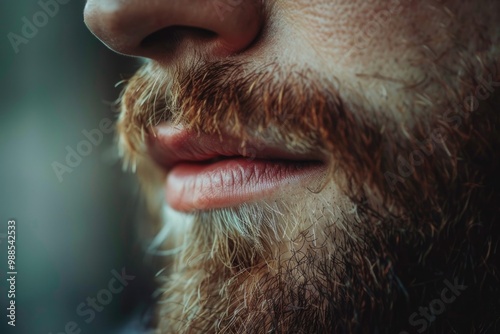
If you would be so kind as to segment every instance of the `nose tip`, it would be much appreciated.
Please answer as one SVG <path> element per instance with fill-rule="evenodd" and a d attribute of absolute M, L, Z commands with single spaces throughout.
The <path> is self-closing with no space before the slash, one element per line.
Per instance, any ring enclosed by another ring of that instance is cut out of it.
<path fill-rule="evenodd" d="M 86 5 L 84 14 L 85 22 L 91 31 L 105 44 L 116 52 L 129 55 L 159 59 L 182 57 L 201 53 L 210 56 L 228 55 L 243 51 L 252 43 L 260 32 L 262 21 L 262 1 L 258 0 L 88 0 Z"/>

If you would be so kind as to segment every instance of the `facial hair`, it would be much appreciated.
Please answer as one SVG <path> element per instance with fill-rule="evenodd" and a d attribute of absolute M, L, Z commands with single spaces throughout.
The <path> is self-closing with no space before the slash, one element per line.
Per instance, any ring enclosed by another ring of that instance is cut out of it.
<path fill-rule="evenodd" d="M 238 207 L 192 213 L 190 223 L 165 222 L 179 227 L 166 242 L 176 247 L 172 265 L 161 277 L 162 298 L 158 305 L 159 333 L 217 332 L 228 333 L 316 333 L 415 332 L 446 333 L 456 331 L 481 333 L 500 329 L 499 240 L 499 182 L 496 176 L 500 166 L 499 112 L 500 96 L 496 90 L 472 108 L 464 109 L 464 103 L 489 75 L 495 83 L 499 77 L 498 64 L 490 61 L 469 62 L 454 79 L 461 82 L 451 87 L 443 83 L 441 100 L 425 108 L 405 104 L 403 120 L 364 99 L 361 92 L 359 101 L 343 100 L 339 87 L 317 73 L 299 68 L 283 68 L 273 63 L 249 71 L 249 64 L 235 61 L 201 62 L 190 66 L 191 70 L 166 72 L 149 63 L 130 80 L 121 100 L 122 112 L 118 125 L 121 146 L 127 162 L 137 167 L 154 212 L 159 212 L 163 196 L 158 195 L 166 173 L 149 161 L 144 143 L 156 125 L 165 122 L 212 134 L 224 131 L 241 140 L 243 146 L 251 149 L 251 138 L 258 136 L 296 151 L 321 150 L 331 168 L 319 184 L 302 196 L 248 203 Z M 458 294 L 453 303 L 445 304 L 445 310 L 437 310 L 443 290 L 453 283 Z M 407 93 L 413 97 L 423 93 L 424 88 L 414 87 Z"/>

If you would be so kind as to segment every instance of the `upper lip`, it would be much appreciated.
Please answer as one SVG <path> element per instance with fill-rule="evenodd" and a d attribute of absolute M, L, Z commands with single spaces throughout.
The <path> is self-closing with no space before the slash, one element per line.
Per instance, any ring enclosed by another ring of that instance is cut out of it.
<path fill-rule="evenodd" d="M 289 150 L 283 149 L 284 145 L 266 143 L 261 139 L 257 138 L 246 141 L 245 145 L 242 145 L 242 140 L 225 134 L 209 135 L 178 127 L 167 125 L 161 125 L 156 127 L 154 133 L 148 137 L 148 150 L 153 159 L 163 167 L 169 170 L 179 163 L 186 162 L 198 163 L 215 161 L 230 158 L 240 158 L 257 159 L 278 161 L 313 162 L 322 162 L 321 156 L 317 153 L 299 153 Z"/>

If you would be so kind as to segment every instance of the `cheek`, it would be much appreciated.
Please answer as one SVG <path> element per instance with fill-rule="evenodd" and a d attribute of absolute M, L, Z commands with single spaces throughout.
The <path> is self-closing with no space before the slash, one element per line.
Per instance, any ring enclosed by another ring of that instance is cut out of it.
<path fill-rule="evenodd" d="M 469 1 L 435 0 L 309 0 L 281 1 L 267 2 L 269 9 L 268 25 L 259 46 L 252 55 L 255 64 L 278 63 L 280 67 L 292 71 L 304 71 L 335 86 L 345 102 L 358 105 L 358 109 L 370 112 L 381 112 L 406 119 L 415 113 L 440 111 L 443 105 L 450 104 L 449 97 L 443 95 L 443 85 L 449 92 L 461 92 L 468 84 L 469 77 L 476 67 L 485 66 L 499 51 L 492 51 L 499 41 L 493 39 L 500 15 L 500 4 L 497 0 Z M 457 80 L 458 74 L 467 72 L 465 80 Z M 482 56 L 476 57 L 482 48 Z"/>
<path fill-rule="evenodd" d="M 459 52 L 452 52 L 460 31 L 459 25 L 472 26 L 461 18 L 458 8 L 447 9 L 440 0 L 310 0 L 276 1 L 270 20 L 274 22 L 269 35 L 274 36 L 273 41 L 265 47 L 284 64 L 295 64 L 308 68 L 330 80 L 334 78 L 339 88 L 345 88 L 341 93 L 346 100 L 360 100 L 353 92 L 360 92 L 375 109 L 395 109 L 414 102 L 416 89 L 412 92 L 401 90 L 402 87 L 416 87 L 431 75 L 440 77 L 435 82 L 454 79 L 446 78 L 445 66 L 449 69 L 459 63 L 457 59 Z M 439 96 L 434 96 L 436 90 L 432 83 L 425 87 L 429 92 L 418 91 L 419 94 L 430 94 L 432 100 L 438 101 Z M 435 67 L 439 60 L 444 66 Z"/>
<path fill-rule="evenodd" d="M 310 0 L 279 2 L 275 7 L 275 19 L 281 23 L 277 28 L 276 35 L 280 36 L 279 41 L 280 46 L 291 50 L 289 57 L 294 61 L 306 62 L 322 71 L 326 69 L 337 75 L 354 75 L 360 73 L 366 74 L 372 72 L 390 73 L 394 76 L 395 70 L 405 69 L 423 56 L 424 46 L 440 49 L 450 46 L 444 28 L 447 24 L 447 15 L 443 8 L 433 0 L 422 1 L 404 0 L 376 1 L 352 1 L 346 0 L 328 1 Z"/>

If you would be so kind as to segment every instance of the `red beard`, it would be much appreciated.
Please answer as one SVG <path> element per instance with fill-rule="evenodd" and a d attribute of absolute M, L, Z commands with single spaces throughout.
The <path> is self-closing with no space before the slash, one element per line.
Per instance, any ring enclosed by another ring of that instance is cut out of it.
<path fill-rule="evenodd" d="M 264 132 L 272 141 L 285 142 L 306 149 L 319 148 L 328 155 L 332 167 L 327 179 L 335 181 L 358 214 L 344 214 L 340 217 L 321 216 L 322 239 L 317 242 L 310 226 L 320 215 L 311 215 L 292 241 L 277 237 L 285 226 L 273 226 L 272 221 L 282 221 L 272 210 L 288 213 L 282 202 L 270 210 L 258 204 L 194 214 L 194 222 L 183 236 L 182 247 L 161 287 L 164 291 L 158 314 L 162 332 L 263 332 L 332 333 L 421 331 L 450 332 L 454 330 L 475 331 L 500 327 L 500 289 L 498 260 L 500 184 L 496 174 L 500 169 L 499 94 L 495 91 L 471 112 L 463 111 L 461 102 L 472 94 L 468 88 L 482 85 L 471 73 L 460 91 L 442 88 L 448 94 L 441 103 L 427 110 L 405 109 L 408 121 L 398 121 L 383 110 L 368 110 L 360 103 L 343 101 L 335 87 L 319 83 L 309 72 L 287 72 L 282 82 L 276 82 L 280 68 L 273 64 L 244 76 L 246 63 L 209 63 L 187 73 L 176 73 L 170 85 L 151 64 L 129 81 L 122 100 L 123 111 L 118 127 L 128 159 L 137 159 L 139 172 L 151 193 L 165 173 L 152 165 L 144 149 L 144 137 L 160 122 L 178 123 L 204 133 L 216 133 L 222 128 L 245 141 Z M 426 315 L 418 307 L 428 307 L 450 284 L 455 286 L 457 300 L 445 305 L 447 310 Z M 285 256 L 279 246 L 285 243 L 301 245 Z M 251 218 L 250 211 L 266 217 L 259 224 Z M 498 77 L 498 68 L 492 68 L 493 80 Z M 348 229 L 339 228 L 337 219 L 343 221 Z M 169 96 L 162 95 L 168 85 Z M 276 132 L 266 132 L 272 126 Z"/>

